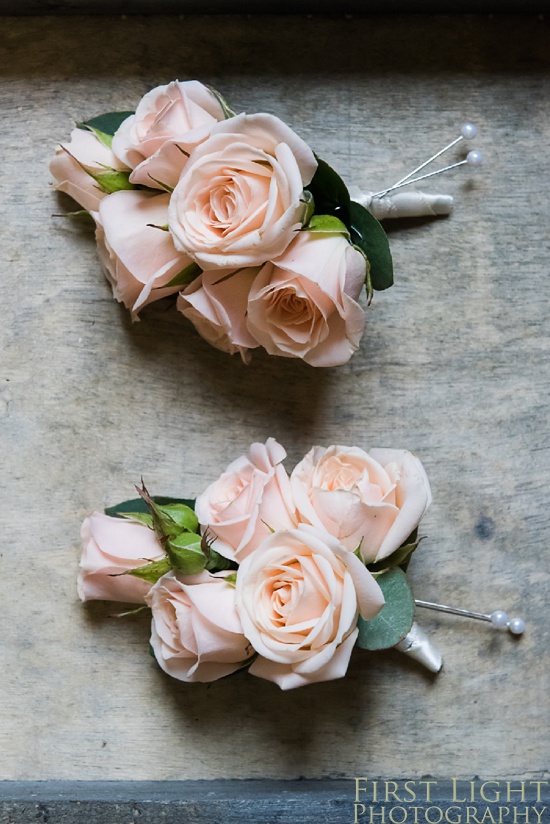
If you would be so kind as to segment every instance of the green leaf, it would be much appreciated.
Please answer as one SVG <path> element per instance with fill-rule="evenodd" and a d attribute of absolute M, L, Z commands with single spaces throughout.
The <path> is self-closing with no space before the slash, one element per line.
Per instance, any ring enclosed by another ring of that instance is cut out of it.
<path fill-rule="evenodd" d="M 374 650 L 391 648 L 405 638 L 412 626 L 415 606 L 413 597 L 404 572 L 398 568 L 393 568 L 379 575 L 377 581 L 381 588 L 386 602 L 379 614 L 372 620 L 366 621 L 359 616 L 358 623 L 359 634 L 356 643 L 360 648 Z"/>
<path fill-rule="evenodd" d="M 203 539 L 202 548 L 207 558 L 205 569 L 211 572 L 223 571 L 230 568 L 232 565 L 231 561 L 218 553 L 210 547 L 205 548 L 205 542 Z"/>
<path fill-rule="evenodd" d="M 140 567 L 127 571 L 128 574 L 154 584 L 165 574 L 170 571 L 172 567 L 168 558 L 165 558 L 158 561 L 153 561 Z"/>
<path fill-rule="evenodd" d="M 194 261 L 177 274 L 169 283 L 162 287 L 157 288 L 169 288 L 177 286 L 185 286 L 189 284 L 201 274 L 202 270 Z"/>
<path fill-rule="evenodd" d="M 180 529 L 196 533 L 198 529 L 198 519 L 193 509 L 186 504 L 177 503 L 163 505 L 158 503 L 158 508 L 161 512 L 169 517 Z"/>
<path fill-rule="evenodd" d="M 77 127 L 81 129 L 89 129 L 95 133 L 100 132 L 105 135 L 112 137 L 118 129 L 122 122 L 135 112 L 130 111 L 125 111 L 123 112 L 116 112 L 106 113 L 77 124 Z"/>
<path fill-rule="evenodd" d="M 115 505 L 104 510 L 106 514 L 112 517 L 124 517 L 128 514 L 142 513 L 149 514 L 149 510 L 145 501 L 141 498 L 128 500 Z M 173 504 L 182 504 L 194 509 L 195 501 L 188 499 L 181 499 L 169 497 L 153 496 L 152 499 L 157 505 L 162 506 Z"/>
<path fill-rule="evenodd" d="M 81 209 L 83 210 L 79 210 L 65 213 L 62 217 L 67 217 L 78 222 L 81 222 L 88 225 L 95 226 L 95 221 L 90 212 L 87 210 Z"/>
<path fill-rule="evenodd" d="M 343 234 L 349 239 L 350 235 L 348 230 L 344 223 L 340 219 L 333 215 L 327 215 L 315 214 L 310 220 L 308 224 L 304 227 L 302 231 L 307 231 L 315 233 L 328 233 L 332 234 L 339 233 Z"/>
<path fill-rule="evenodd" d="M 373 290 L 380 290 L 388 289 L 393 283 L 393 266 L 390 248 L 386 234 L 381 225 L 372 214 L 359 203 L 350 200 L 349 209 L 351 224 L 351 241 L 365 254 L 370 265 L 370 278 Z"/>
<path fill-rule="evenodd" d="M 334 215 L 340 218 L 345 225 L 349 225 L 350 217 L 350 195 L 344 182 L 330 165 L 316 156 L 318 167 L 310 184 L 306 188 L 314 198 L 316 214 L 325 215 Z"/>
<path fill-rule="evenodd" d="M 168 540 L 165 546 L 172 568 L 184 574 L 196 574 L 204 570 L 207 560 L 202 548 L 201 541 L 201 536 L 190 532 L 185 532 Z"/>

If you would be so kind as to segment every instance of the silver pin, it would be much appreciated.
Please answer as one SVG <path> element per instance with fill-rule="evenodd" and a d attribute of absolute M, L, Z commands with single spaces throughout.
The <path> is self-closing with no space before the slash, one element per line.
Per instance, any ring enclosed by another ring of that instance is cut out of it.
<path fill-rule="evenodd" d="M 372 197 L 380 198 L 397 189 L 439 174 L 467 163 L 473 165 L 478 165 L 482 163 L 482 156 L 480 152 L 476 150 L 470 151 L 465 160 L 449 165 L 436 171 L 417 177 L 413 177 L 419 172 L 446 152 L 463 140 L 469 140 L 473 138 L 477 135 L 477 129 L 472 123 L 467 123 L 462 126 L 460 135 L 428 159 L 414 169 L 390 187 L 372 194 Z"/>
<path fill-rule="evenodd" d="M 486 614 L 421 600 L 415 600 L 415 605 L 419 607 L 475 619 L 491 623 L 492 626 L 497 629 L 506 629 L 514 635 L 521 635 L 525 630 L 525 621 L 518 617 L 509 619 L 506 613 L 502 610 L 496 610 L 490 614 Z"/>

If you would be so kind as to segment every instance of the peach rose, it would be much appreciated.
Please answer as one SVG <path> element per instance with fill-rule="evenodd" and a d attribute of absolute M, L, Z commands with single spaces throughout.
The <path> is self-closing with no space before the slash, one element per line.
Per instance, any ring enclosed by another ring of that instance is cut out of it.
<path fill-rule="evenodd" d="M 169 232 L 156 227 L 166 225 L 169 194 L 154 195 L 148 192 L 127 190 L 114 193 L 101 201 L 96 219 L 96 236 L 100 260 L 113 290 L 114 297 L 132 311 L 134 318 L 144 306 L 154 301 L 177 292 L 182 286 L 166 287 L 175 276 L 192 262 L 188 256 L 176 250 Z"/>
<path fill-rule="evenodd" d="M 374 618 L 385 602 L 381 589 L 362 562 L 323 530 L 302 524 L 296 529 L 276 533 L 266 538 L 258 548 L 242 562 L 237 574 L 236 603 L 245 634 L 260 657 L 253 662 L 249 673 L 275 682 L 283 689 L 290 689 L 312 683 L 344 677 L 358 632 L 357 627 L 358 612 L 367 620 Z"/>
<path fill-rule="evenodd" d="M 242 626 L 234 605 L 235 588 L 225 581 L 223 575 L 213 576 L 205 572 L 192 576 L 177 576 L 173 571 L 163 576 L 150 590 L 147 601 L 152 611 L 152 626 L 151 645 L 158 663 L 165 672 L 176 679 L 187 682 L 210 682 L 230 674 L 240 668 L 253 652 L 242 631 Z"/>
<path fill-rule="evenodd" d="M 245 364 L 250 360 L 249 349 L 258 347 L 258 343 L 249 332 L 246 325 L 246 316 L 249 292 L 254 278 L 259 271 L 257 267 L 239 269 L 233 273 L 220 269 L 204 272 L 197 278 L 181 293 L 177 303 L 178 308 L 194 325 L 201 336 L 217 349 L 233 354 L 239 352 Z"/>
<path fill-rule="evenodd" d="M 135 114 L 123 121 L 113 138 L 113 150 L 118 157 L 134 170 L 131 176 L 131 182 L 155 188 L 159 185 L 158 181 L 171 187 L 175 186 L 193 148 L 205 140 L 216 123 L 224 119 L 224 111 L 219 101 L 211 91 L 198 81 L 173 82 L 157 87 L 147 93 L 138 104 Z"/>
<path fill-rule="evenodd" d="M 50 164 L 50 172 L 57 182 L 56 189 L 69 195 L 87 211 L 97 211 L 100 201 L 106 197 L 106 193 L 100 189 L 95 179 L 87 172 L 86 168 L 95 173 L 105 171 L 105 166 L 121 170 L 128 168 L 114 155 L 114 153 L 106 146 L 89 130 L 76 128 L 71 133 L 70 143 L 59 145 Z"/>
<path fill-rule="evenodd" d="M 282 121 L 269 114 L 244 115 L 240 114 L 214 126 L 209 138 L 192 152 L 170 201 L 169 222 L 177 248 L 188 253 L 204 269 L 221 267 L 232 268 L 257 265 L 282 253 L 300 227 L 305 216 L 304 186 L 312 180 L 317 164 L 311 149 Z"/>
<path fill-rule="evenodd" d="M 149 561 L 161 559 L 165 554 L 153 531 L 147 525 L 120 518 L 111 517 L 99 512 L 95 512 L 84 520 L 81 530 L 83 548 L 78 579 L 78 594 L 82 601 L 93 600 L 109 600 L 133 603 L 142 603 L 152 584 L 133 576 L 120 574 L 144 565 Z"/>
<path fill-rule="evenodd" d="M 243 456 L 232 462 L 218 480 L 211 484 L 196 500 L 195 511 L 203 531 L 216 538 L 213 547 L 219 554 L 238 563 L 257 548 L 261 541 L 273 530 L 287 529 L 296 525 L 295 508 L 292 499 L 288 475 L 281 463 L 286 456 L 285 449 L 270 437 L 265 444 L 252 443 L 248 456 Z"/>
<path fill-rule="evenodd" d="M 251 289 L 248 310 L 248 329 L 269 354 L 290 357 L 299 357 L 312 366 L 335 366 L 346 362 L 359 345 L 365 322 L 364 313 L 357 301 L 365 280 L 366 262 L 361 253 L 354 249 L 342 234 L 326 234 L 303 231 L 296 238 L 281 256 L 263 266 Z"/>
<path fill-rule="evenodd" d="M 356 447 L 334 446 L 327 448 L 317 446 L 313 448 L 295 468 L 291 475 L 291 486 L 297 509 L 301 518 L 319 528 L 324 528 L 352 553 L 358 548 L 366 564 L 388 557 L 407 539 L 418 525 L 431 502 L 431 491 L 425 471 L 419 459 L 406 450 L 386 449 L 374 449 L 367 453 Z"/>

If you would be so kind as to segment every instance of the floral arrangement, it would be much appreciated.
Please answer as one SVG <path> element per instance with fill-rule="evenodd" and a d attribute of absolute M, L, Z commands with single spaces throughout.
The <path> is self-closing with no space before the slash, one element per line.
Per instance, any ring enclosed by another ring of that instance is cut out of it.
<path fill-rule="evenodd" d="M 83 208 L 70 214 L 93 222 L 100 260 L 115 297 L 127 307 L 135 320 L 144 307 L 160 298 L 177 295 L 177 307 L 212 346 L 249 360 L 250 350 L 262 346 L 269 354 L 302 359 L 313 367 L 344 364 L 359 346 L 366 315 L 358 302 L 364 286 L 368 303 L 374 291 L 388 288 L 393 283 L 392 262 L 386 235 L 371 211 L 352 199 L 342 179 L 288 126 L 272 114 L 235 114 L 219 93 L 195 80 L 162 85 L 145 94 L 134 112 L 109 113 L 81 123 L 72 131 L 70 142 L 59 145 L 50 167 L 58 189 L 68 194 Z"/>
<path fill-rule="evenodd" d="M 83 549 L 78 587 L 81 600 L 104 599 L 139 604 L 138 609 L 151 609 L 151 650 L 163 671 L 184 682 L 211 682 L 246 667 L 251 674 L 274 682 L 285 690 L 345 676 L 353 648 L 384 649 L 401 644 L 413 627 L 414 602 L 405 574 L 409 560 L 418 543 L 418 525 L 431 502 L 430 486 L 421 462 L 408 451 L 383 448 L 366 452 L 354 446 L 313 447 L 288 476 L 283 464 L 287 452 L 271 437 L 263 444 L 253 443 L 247 455 L 238 458 L 195 500 L 152 498 L 142 483 L 140 497 L 87 517 L 82 526 Z"/>

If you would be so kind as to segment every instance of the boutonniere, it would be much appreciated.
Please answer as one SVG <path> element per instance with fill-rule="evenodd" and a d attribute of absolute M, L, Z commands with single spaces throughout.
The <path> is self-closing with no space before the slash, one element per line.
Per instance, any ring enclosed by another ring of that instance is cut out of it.
<path fill-rule="evenodd" d="M 436 672 L 442 667 L 442 657 L 415 621 L 415 606 L 425 606 L 480 618 L 519 635 L 524 629 L 521 618 L 509 620 L 501 610 L 485 615 L 414 600 L 406 573 L 411 556 L 421 542 L 418 527 L 432 500 L 429 483 L 421 461 L 407 450 L 383 448 L 368 451 L 346 446 L 313 447 L 289 474 L 282 465 L 287 453 L 272 437 L 265 444 L 253 443 L 247 455 L 239 457 L 195 500 L 151 497 L 145 486 L 138 487 L 140 497 L 89 516 L 82 526 L 83 549 L 78 587 L 81 600 L 103 599 L 133 603 L 151 611 L 151 650 L 163 671 L 184 682 L 210 682 L 242 669 L 289 689 L 345 676 L 353 649 L 381 650 L 396 647 Z"/>
<path fill-rule="evenodd" d="M 345 363 L 359 346 L 365 323 L 365 308 L 376 290 L 385 290 L 393 284 L 392 258 L 386 234 L 377 218 L 449 213 L 453 203 L 451 197 L 401 192 L 401 188 L 429 176 L 416 173 L 460 140 L 475 135 L 474 126 L 466 125 L 460 137 L 384 192 L 351 194 L 338 173 L 316 154 L 290 127 L 273 114 L 235 114 L 219 93 L 197 81 L 175 81 L 147 92 L 133 112 L 108 113 L 79 124 L 72 132 L 70 142 L 60 145 L 50 167 L 59 189 L 72 197 L 82 208 L 70 214 L 94 225 L 100 262 L 116 298 L 126 306 L 136 320 L 145 306 L 166 296 L 177 296 L 177 307 L 207 341 L 222 351 L 239 354 L 248 363 L 251 350 L 262 346 L 269 354 L 302 359 L 312 366 L 333 366 Z M 470 151 L 467 162 L 478 163 L 482 156 Z"/>

